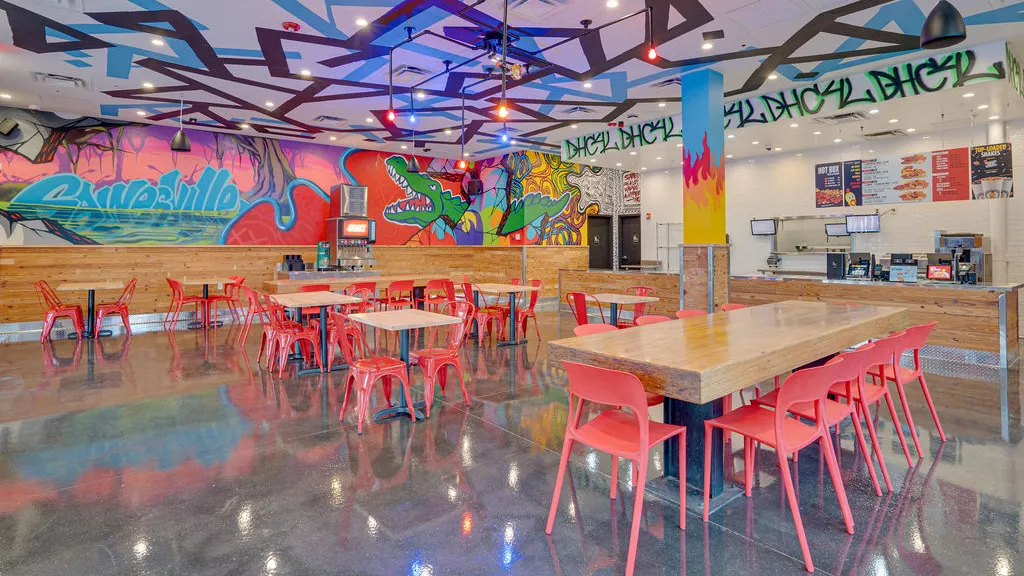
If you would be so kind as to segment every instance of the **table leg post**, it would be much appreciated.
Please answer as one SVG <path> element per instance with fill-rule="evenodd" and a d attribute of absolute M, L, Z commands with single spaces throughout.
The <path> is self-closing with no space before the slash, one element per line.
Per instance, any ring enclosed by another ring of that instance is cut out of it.
<path fill-rule="evenodd" d="M 475 309 L 479 310 L 480 295 L 478 291 L 473 290 L 473 301 Z M 476 319 L 474 317 L 473 324 L 473 329 L 470 336 L 474 339 L 476 339 L 478 335 L 479 325 Z"/>
<path fill-rule="evenodd" d="M 86 335 L 89 338 L 95 337 L 95 290 L 88 290 L 87 303 Z"/>
<path fill-rule="evenodd" d="M 704 429 L 704 421 L 722 415 L 723 401 L 719 399 L 705 404 L 695 404 L 666 397 L 664 404 L 664 414 L 666 423 L 687 426 L 686 463 L 678 462 L 678 437 L 672 437 L 664 443 L 665 476 L 678 478 L 680 465 L 686 466 L 688 484 L 703 489 L 704 473 L 703 465 L 705 440 Z M 722 430 L 716 429 L 712 432 L 711 491 L 712 498 L 722 493 L 724 486 L 724 450 Z"/>
<path fill-rule="evenodd" d="M 322 370 L 329 371 L 331 366 L 328 366 L 328 343 L 327 306 L 320 306 L 320 341 L 321 345 L 320 349 L 321 355 Z"/>
<path fill-rule="evenodd" d="M 509 344 L 518 344 L 518 334 L 516 318 L 517 316 L 516 303 L 517 297 L 515 293 L 509 293 L 509 311 L 510 309 L 509 322 L 510 333 L 509 340 Z"/>
<path fill-rule="evenodd" d="M 610 321 L 611 325 L 617 327 L 618 323 L 618 314 L 619 316 L 618 308 L 618 304 L 613 301 L 610 305 Z"/>

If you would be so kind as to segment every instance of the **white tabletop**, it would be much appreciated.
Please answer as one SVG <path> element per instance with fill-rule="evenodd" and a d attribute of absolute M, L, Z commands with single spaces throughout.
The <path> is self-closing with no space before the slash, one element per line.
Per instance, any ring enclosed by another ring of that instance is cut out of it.
<path fill-rule="evenodd" d="M 659 298 L 651 296 L 641 296 L 625 294 L 605 293 L 593 295 L 597 300 L 602 303 L 626 305 L 645 303 L 651 303 L 659 301 Z"/>
<path fill-rule="evenodd" d="M 271 297 L 283 306 L 290 308 L 328 306 L 354 304 L 362 302 L 360 298 L 352 296 L 325 291 L 316 291 L 312 292 L 307 292 L 273 295 Z"/>
<path fill-rule="evenodd" d="M 475 288 L 481 292 L 495 294 L 520 293 L 539 291 L 541 288 L 527 285 L 520 285 L 493 283 L 483 283 L 481 284 L 476 284 Z"/>
<path fill-rule="evenodd" d="M 390 311 L 351 314 L 348 318 L 360 323 L 390 331 L 395 331 L 458 324 L 462 320 L 457 317 L 434 313 L 416 309 L 402 309 Z"/>

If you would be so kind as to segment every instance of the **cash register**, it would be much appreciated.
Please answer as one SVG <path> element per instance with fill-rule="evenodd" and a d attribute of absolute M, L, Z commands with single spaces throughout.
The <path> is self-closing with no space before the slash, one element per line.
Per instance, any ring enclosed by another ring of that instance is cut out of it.
<path fill-rule="evenodd" d="M 914 283 L 918 281 L 918 261 L 912 254 L 906 253 L 901 254 L 897 253 L 893 253 L 891 257 L 888 280 L 894 282 L 905 282 Z"/>
<path fill-rule="evenodd" d="M 848 264 L 846 276 L 847 279 L 864 280 L 871 280 L 872 272 L 874 268 L 874 259 L 872 254 L 868 253 L 850 253 L 848 257 Z"/>

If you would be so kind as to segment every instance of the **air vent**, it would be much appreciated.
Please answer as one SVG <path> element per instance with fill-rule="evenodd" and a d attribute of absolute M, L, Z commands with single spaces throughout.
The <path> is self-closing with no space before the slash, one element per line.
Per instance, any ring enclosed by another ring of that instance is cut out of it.
<path fill-rule="evenodd" d="M 801 72 L 795 75 L 793 79 L 799 80 L 803 80 L 814 79 L 821 73 L 817 72 L 810 71 L 808 72 Z"/>
<path fill-rule="evenodd" d="M 820 123 L 828 125 L 835 125 L 856 122 L 870 119 L 873 117 L 867 113 L 860 111 L 845 113 L 836 115 L 818 118 L 814 118 L 814 121 Z"/>
<path fill-rule="evenodd" d="M 512 0 L 509 4 L 510 21 L 515 21 L 520 19 L 535 23 L 544 23 L 550 25 L 552 16 L 554 16 L 564 8 L 564 3 L 550 0 Z"/>
<path fill-rule="evenodd" d="M 340 184 L 342 214 L 348 216 L 366 216 L 367 212 L 367 196 L 368 188 L 365 186 L 359 186 Z"/>
<path fill-rule="evenodd" d="M 404 64 L 395 68 L 394 72 L 394 76 L 399 78 L 409 76 L 415 76 L 422 77 L 432 75 L 432 71 L 426 68 L 418 66 L 406 64 Z"/>
<path fill-rule="evenodd" d="M 48 0 L 49 3 L 58 6 L 56 7 L 83 13 L 85 12 L 84 1 L 86 0 Z"/>
<path fill-rule="evenodd" d="M 39 72 L 32 74 L 34 80 L 39 83 L 50 86 L 69 88 L 87 88 L 87 83 L 84 79 L 76 77 Z"/>
<path fill-rule="evenodd" d="M 314 122 L 318 124 L 325 125 L 332 125 L 341 126 L 346 125 L 348 119 L 329 115 L 319 115 L 314 118 Z"/>
<path fill-rule="evenodd" d="M 885 138 L 905 136 L 910 135 L 905 130 L 898 129 L 860 135 L 865 139 L 872 140 Z"/>
<path fill-rule="evenodd" d="M 676 87 L 681 86 L 681 78 L 675 76 L 659 81 L 650 84 L 650 86 L 655 88 Z"/>
<path fill-rule="evenodd" d="M 567 115 L 588 115 L 593 114 L 595 110 L 587 107 L 581 106 L 575 106 L 564 109 L 563 113 Z"/>
<path fill-rule="evenodd" d="M 723 30 L 710 30 L 702 33 L 702 37 L 704 41 L 708 41 L 717 40 L 725 38 L 725 34 Z"/>

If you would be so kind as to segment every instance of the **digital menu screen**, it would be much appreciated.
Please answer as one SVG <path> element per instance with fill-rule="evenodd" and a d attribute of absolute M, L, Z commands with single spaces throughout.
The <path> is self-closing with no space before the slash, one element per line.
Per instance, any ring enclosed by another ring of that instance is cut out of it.
<path fill-rule="evenodd" d="M 926 278 L 932 280 L 952 280 L 952 265 L 928 265 Z"/>
<path fill-rule="evenodd" d="M 346 219 L 342 221 L 342 238 L 347 239 L 370 239 L 371 224 L 368 219 Z"/>
<path fill-rule="evenodd" d="M 751 231 L 752 235 L 772 235 L 776 234 L 776 221 L 773 219 L 763 219 L 759 220 L 751 220 Z"/>
<path fill-rule="evenodd" d="M 875 233 L 880 232 L 880 216 L 877 214 L 869 214 L 867 215 L 850 215 L 846 217 L 846 227 L 849 233 Z"/>

